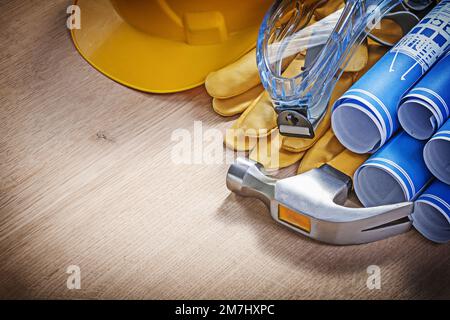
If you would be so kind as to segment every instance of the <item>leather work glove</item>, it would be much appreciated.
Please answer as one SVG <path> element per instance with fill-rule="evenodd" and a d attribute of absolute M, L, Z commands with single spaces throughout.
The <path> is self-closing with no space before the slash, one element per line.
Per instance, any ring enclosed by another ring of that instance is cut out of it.
<path fill-rule="evenodd" d="M 277 127 L 277 116 L 269 95 L 261 85 L 256 64 L 256 50 L 251 51 L 234 63 L 222 69 L 212 73 L 207 77 L 205 85 L 208 92 L 213 98 L 213 110 L 223 116 L 232 116 L 242 113 L 227 132 L 225 139 L 225 144 L 228 148 L 238 151 L 248 151 L 250 159 L 261 163 L 266 170 L 283 168 L 291 165 L 302 159 L 306 153 L 329 129 L 331 125 L 331 113 L 330 109 L 334 102 L 358 80 L 388 49 L 368 39 L 356 51 L 334 89 L 329 104 L 329 109 L 316 130 L 316 135 L 314 139 L 306 139 L 280 136 Z M 314 21 L 319 20 L 343 6 L 343 0 L 333 0 L 326 3 L 323 8 L 316 9 Z M 390 21 L 382 22 L 382 30 L 377 33 L 387 33 L 391 38 L 396 37 L 400 39 L 402 35 L 402 29 Z M 298 57 L 284 72 L 297 74 L 305 61 Z"/>
<path fill-rule="evenodd" d="M 368 154 L 356 154 L 346 149 L 338 140 L 331 129 L 329 129 L 316 144 L 307 151 L 298 169 L 298 174 L 306 172 L 312 169 L 321 167 L 323 164 L 327 164 L 341 171 L 350 177 L 352 177 L 357 168 L 367 160 L 369 156 Z"/>

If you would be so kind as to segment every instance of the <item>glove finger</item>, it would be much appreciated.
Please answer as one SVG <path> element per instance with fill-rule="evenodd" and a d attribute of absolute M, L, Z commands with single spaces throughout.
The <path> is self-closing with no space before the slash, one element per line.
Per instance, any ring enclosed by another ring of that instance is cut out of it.
<path fill-rule="evenodd" d="M 226 146 L 239 151 L 251 149 L 256 142 L 246 141 L 245 137 L 262 137 L 270 134 L 277 127 L 277 118 L 276 113 L 273 107 L 272 101 L 268 92 L 264 91 L 244 112 L 231 127 L 230 134 L 225 135 L 225 142 Z M 304 65 L 304 58 L 299 56 L 288 66 L 283 75 L 290 77 L 298 73 Z M 237 131 L 234 134 L 233 131 Z"/>
<path fill-rule="evenodd" d="M 260 84 L 238 95 L 236 95 L 226 99 L 223 99 L 215 97 L 213 100 L 213 108 L 219 115 L 226 116 L 232 116 L 241 113 L 249 107 L 252 101 L 256 99 L 260 95 L 264 89 L 262 85 Z M 301 69 L 304 65 L 304 60 L 302 56 L 300 59 L 295 59 L 286 69 L 284 75 L 288 76 L 292 76 Z M 208 84 L 207 88 L 212 85 Z M 214 95 L 210 92 L 209 92 L 212 96 Z"/>
<path fill-rule="evenodd" d="M 222 99 L 214 98 L 212 104 L 214 111 L 220 115 L 228 117 L 236 115 L 241 113 L 245 111 L 250 105 L 264 90 L 263 85 L 259 85 L 242 94 L 231 98 L 226 99 Z"/>
<path fill-rule="evenodd" d="M 225 99 L 237 96 L 247 91 L 260 84 L 260 80 L 256 62 L 256 49 L 253 49 L 237 61 L 219 70 L 211 73 L 206 77 L 205 86 L 209 95 L 215 98 Z"/>
<path fill-rule="evenodd" d="M 335 136 L 332 130 L 330 128 L 324 135 L 312 148 L 308 150 L 304 156 L 302 161 L 299 166 L 298 173 L 303 173 L 312 169 L 317 168 L 326 163 L 332 160 L 338 154 L 345 150 L 345 148 L 338 140 Z"/>
<path fill-rule="evenodd" d="M 272 105 L 272 101 L 268 93 L 265 91 L 257 97 L 236 121 L 233 125 L 234 128 L 238 128 L 248 130 L 250 136 L 256 136 L 249 131 L 257 131 L 260 129 L 272 129 L 276 127 L 276 113 Z"/>
<path fill-rule="evenodd" d="M 335 101 L 341 96 L 350 88 L 353 83 L 353 75 L 349 73 L 344 73 L 338 81 L 332 93 L 327 112 L 321 122 L 316 129 L 316 136 L 312 139 L 307 139 L 291 137 L 283 137 L 282 148 L 291 152 L 301 152 L 307 150 L 319 140 L 331 126 L 331 108 Z"/>
<path fill-rule="evenodd" d="M 242 115 L 238 118 L 227 132 L 225 139 L 226 146 L 237 151 L 248 151 L 256 145 L 256 138 L 269 135 L 276 126 L 276 114 L 272 106 L 272 102 L 267 92 L 264 91 L 257 99 L 252 102 L 250 106 L 246 109 Z"/>
<path fill-rule="evenodd" d="M 346 149 L 340 153 L 335 157 L 331 160 L 326 163 L 336 169 L 344 173 L 348 176 L 352 178 L 356 170 L 369 158 L 370 154 L 357 154 L 352 152 Z"/>
<path fill-rule="evenodd" d="M 360 78 L 370 69 L 382 58 L 386 53 L 389 49 L 388 47 L 379 45 L 380 44 L 369 44 L 368 47 L 368 51 L 369 55 L 368 62 L 364 69 L 363 69 L 359 72 L 355 74 L 354 80 L 355 82 Z"/>
<path fill-rule="evenodd" d="M 257 144 L 250 153 L 249 158 L 263 165 L 266 170 L 274 170 L 287 167 L 294 164 L 300 160 L 304 156 L 304 152 L 291 152 L 281 149 L 281 137 L 278 130 L 274 130 L 270 135 L 265 137 L 259 138 Z"/>
<path fill-rule="evenodd" d="M 257 137 L 251 137 L 247 136 L 245 130 L 237 128 L 231 128 L 226 131 L 224 142 L 225 146 L 230 149 L 239 152 L 246 152 L 252 150 L 256 145 L 257 141 Z"/>
<path fill-rule="evenodd" d="M 404 36 L 402 28 L 398 24 L 391 20 L 383 19 L 380 23 L 379 28 L 374 28 L 371 32 L 374 36 L 385 41 L 389 43 L 396 43 Z M 380 46 L 382 45 L 370 38 L 368 38 L 369 45 L 375 44 Z"/>
<path fill-rule="evenodd" d="M 367 42 L 366 40 L 365 42 L 358 46 L 354 53 L 350 59 L 344 70 L 346 72 L 358 72 L 364 69 L 368 63 L 369 57 Z"/>

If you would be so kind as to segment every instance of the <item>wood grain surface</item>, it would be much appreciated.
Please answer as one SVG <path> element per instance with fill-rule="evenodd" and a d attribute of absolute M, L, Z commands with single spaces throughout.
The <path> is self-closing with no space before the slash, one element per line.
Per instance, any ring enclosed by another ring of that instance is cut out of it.
<path fill-rule="evenodd" d="M 178 127 L 192 130 L 195 119 L 203 121 L 204 128 L 227 128 L 233 119 L 222 118 L 212 111 L 210 99 L 202 87 L 183 93 L 168 95 L 151 95 L 128 89 L 110 80 L 94 70 L 75 51 L 65 26 L 67 1 L 0 1 L 0 298 L 164 299 L 169 298 L 223 299 L 374 298 L 450 298 L 450 245 L 436 245 L 422 238 L 416 231 L 368 245 L 341 247 L 328 246 L 307 239 L 273 223 L 262 203 L 232 195 L 225 187 L 226 165 L 176 165 L 171 162 L 171 132 Z M 378 265 L 381 269 L 382 285 L 380 290 L 369 290 L 366 285 L 368 265 Z M 66 268 L 77 264 L 81 269 L 81 290 L 68 290 Z"/>

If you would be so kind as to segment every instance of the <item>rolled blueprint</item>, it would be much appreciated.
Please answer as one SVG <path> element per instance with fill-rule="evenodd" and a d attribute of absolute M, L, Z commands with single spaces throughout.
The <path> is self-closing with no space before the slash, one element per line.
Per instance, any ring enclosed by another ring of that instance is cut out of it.
<path fill-rule="evenodd" d="M 375 152 L 389 140 L 399 128 L 397 109 L 401 98 L 422 76 L 450 47 L 450 0 L 444 0 L 438 5 L 394 47 L 384 56 L 333 105 L 332 126 L 335 134 L 341 143 L 350 150 L 359 153 Z"/>
<path fill-rule="evenodd" d="M 415 200 L 416 198 L 430 181 L 433 177 L 427 168 L 423 159 L 423 149 L 425 145 L 425 141 L 415 139 L 403 131 L 393 138 L 375 154 L 370 158 L 355 172 L 354 179 L 354 185 L 355 191 L 359 199 L 364 206 L 369 207 Z"/>
<path fill-rule="evenodd" d="M 414 211 L 412 215 L 413 225 L 421 234 L 430 240 L 439 243 L 444 243 L 450 241 L 450 186 L 439 181 L 435 180 L 424 192 L 417 200 L 415 204 Z"/>
<path fill-rule="evenodd" d="M 424 149 L 424 159 L 426 164 L 428 168 L 435 177 L 445 183 L 450 185 L 450 118 L 433 137 L 426 145 Z"/>
<path fill-rule="evenodd" d="M 430 138 L 444 123 L 450 116 L 450 51 L 438 62 L 431 69 L 401 100 L 398 112 L 398 119 L 403 129 L 408 133 L 417 139 L 426 140 Z"/>

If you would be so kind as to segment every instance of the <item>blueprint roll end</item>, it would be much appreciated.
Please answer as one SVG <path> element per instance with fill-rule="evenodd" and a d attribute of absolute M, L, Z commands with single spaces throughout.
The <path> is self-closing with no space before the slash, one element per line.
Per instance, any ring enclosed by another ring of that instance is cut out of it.
<path fill-rule="evenodd" d="M 415 208 L 413 216 L 413 225 L 423 236 L 432 241 L 438 243 L 445 243 L 450 241 L 450 222 L 442 212 L 438 208 L 427 202 L 418 201 L 415 205 Z"/>
<path fill-rule="evenodd" d="M 435 132 L 437 127 L 437 123 L 436 118 L 431 111 L 422 101 L 414 99 L 415 100 L 407 100 L 399 106 L 398 113 L 398 118 L 401 125 L 404 130 L 410 135 L 415 138 L 419 140 L 427 140 L 432 137 Z"/>
<path fill-rule="evenodd" d="M 395 136 L 385 145 L 365 162 L 356 172 L 354 178 L 354 185 L 355 191 L 358 197 L 365 206 L 376 206 L 408 201 L 414 201 L 432 179 L 432 174 L 427 168 L 423 158 L 423 150 L 426 142 L 415 139 L 403 131 Z"/>
<path fill-rule="evenodd" d="M 412 216 L 413 226 L 424 236 L 430 240 L 439 243 L 444 243 L 450 241 L 450 186 L 442 182 L 436 180 L 430 185 L 429 185 L 422 195 L 417 199 Z"/>
<path fill-rule="evenodd" d="M 445 183 L 450 185 L 450 140 L 442 138 L 434 138 L 427 143 L 424 149 L 424 159 L 426 164 L 428 168 L 435 177 L 441 181 Z"/>
<path fill-rule="evenodd" d="M 400 182 L 389 170 L 380 166 L 363 166 L 355 173 L 354 180 L 354 187 L 357 195 L 362 204 L 366 207 L 372 207 L 381 205 L 385 205 L 409 201 L 405 191 Z"/>
<path fill-rule="evenodd" d="M 361 154 L 374 152 L 381 144 L 382 136 L 380 132 L 380 128 L 377 127 L 376 122 L 371 114 L 356 104 L 350 104 L 344 103 L 334 110 L 332 114 L 332 127 L 335 134 L 338 139 L 346 148 L 355 153 Z"/>

